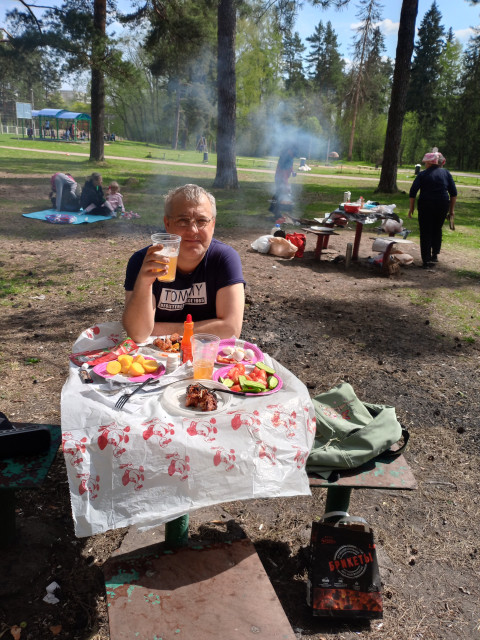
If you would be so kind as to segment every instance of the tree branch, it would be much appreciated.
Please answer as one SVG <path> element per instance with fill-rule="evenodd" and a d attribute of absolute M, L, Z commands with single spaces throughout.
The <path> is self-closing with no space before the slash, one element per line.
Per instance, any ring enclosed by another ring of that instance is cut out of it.
<path fill-rule="evenodd" d="M 24 0 L 18 0 L 27 10 L 30 14 L 34 20 L 40 33 L 42 33 L 42 30 L 39 22 L 37 18 L 33 12 L 30 5 Z"/>

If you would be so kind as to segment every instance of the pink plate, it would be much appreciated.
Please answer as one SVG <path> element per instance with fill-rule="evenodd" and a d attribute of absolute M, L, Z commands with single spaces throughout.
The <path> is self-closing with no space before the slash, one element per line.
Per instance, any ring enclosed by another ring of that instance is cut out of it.
<path fill-rule="evenodd" d="M 272 394 L 280 390 L 283 386 L 283 382 L 281 378 L 277 374 L 273 374 L 278 381 L 278 385 L 273 389 L 258 393 L 253 392 L 251 393 L 247 393 L 244 395 L 251 396 L 263 396 Z M 218 381 L 218 377 L 227 377 L 228 373 L 235 365 L 230 365 L 225 367 L 215 370 L 212 377 L 213 381 Z M 246 374 L 253 369 L 253 367 L 246 368 Z M 238 395 L 242 395 L 246 392 L 242 392 Z M 236 393 L 234 390 L 232 393 Z"/>
<path fill-rule="evenodd" d="M 254 352 L 254 356 L 253 360 L 249 361 L 245 360 L 241 361 L 244 365 L 253 364 L 259 361 L 263 361 L 263 352 L 254 344 L 240 340 L 238 341 L 233 338 L 231 339 L 225 339 L 220 341 L 219 346 L 217 358 L 217 363 L 225 365 L 229 364 L 218 360 L 218 355 L 226 358 L 230 357 L 222 353 L 224 347 L 230 346 L 235 348 L 236 342 L 244 349 L 250 349 Z M 230 363 L 235 365 L 236 361 L 232 359 Z"/>
<path fill-rule="evenodd" d="M 141 383 L 147 380 L 160 378 L 165 373 L 165 369 L 164 365 L 158 363 L 160 368 L 154 373 L 145 374 L 141 376 L 128 377 L 122 374 L 118 374 L 112 375 L 107 373 L 106 368 L 108 363 L 104 362 L 93 367 L 93 371 L 100 376 L 106 379 L 112 379 L 118 382 L 126 382 L 124 383 L 136 382 Z M 144 356 L 145 360 L 155 360 L 155 358 Z"/>

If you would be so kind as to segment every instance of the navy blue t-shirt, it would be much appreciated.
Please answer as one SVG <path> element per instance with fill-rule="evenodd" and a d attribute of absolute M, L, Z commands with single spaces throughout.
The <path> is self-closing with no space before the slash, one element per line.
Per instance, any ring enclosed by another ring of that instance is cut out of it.
<path fill-rule="evenodd" d="M 415 198 L 418 191 L 420 190 L 419 202 L 426 200 L 442 201 L 449 200 L 449 195 L 453 197 L 457 197 L 457 190 L 450 172 L 435 165 L 428 168 L 418 174 L 413 183 L 409 193 L 409 197 Z"/>
<path fill-rule="evenodd" d="M 191 274 L 183 274 L 177 271 L 175 282 L 169 283 L 163 283 L 156 280 L 152 288 L 156 303 L 155 322 L 184 322 L 186 314 L 190 313 L 194 321 L 211 319 L 216 317 L 216 294 L 218 290 L 224 287 L 239 283 L 245 284 L 240 257 L 236 250 L 224 243 L 214 238 L 201 262 Z M 128 291 L 132 291 L 148 247 L 146 247 L 133 254 L 128 262 L 124 287 Z"/>

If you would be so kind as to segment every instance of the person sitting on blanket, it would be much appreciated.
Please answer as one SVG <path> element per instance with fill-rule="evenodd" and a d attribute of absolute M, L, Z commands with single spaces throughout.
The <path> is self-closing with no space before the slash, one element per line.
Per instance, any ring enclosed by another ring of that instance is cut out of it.
<path fill-rule="evenodd" d="M 214 196 L 197 185 L 188 184 L 168 192 L 165 201 L 164 225 L 167 232 L 182 236 L 175 280 L 170 283 L 162 283 L 156 279 L 167 272 L 169 259 L 159 253 L 160 245 L 147 246 L 133 254 L 128 263 L 124 287 L 126 291 L 123 324 L 128 335 L 136 342 L 143 342 L 151 335 L 161 336 L 176 333 L 182 334 L 187 314 L 191 314 L 195 324 L 195 331 L 214 334 L 222 338 L 239 337 L 242 329 L 245 298 L 244 293 L 245 282 L 239 254 L 231 247 L 213 237 L 216 218 L 216 205 Z"/>
<path fill-rule="evenodd" d="M 80 202 L 84 212 L 90 215 L 95 215 L 108 216 L 112 217 L 113 213 L 113 208 L 111 204 L 106 201 L 102 187 L 102 175 L 97 172 L 93 172 L 90 177 L 86 180 L 85 184 L 82 190 Z"/>
<path fill-rule="evenodd" d="M 123 201 L 123 197 L 119 190 L 120 188 L 118 182 L 112 181 L 109 186 L 108 189 L 107 201 L 112 205 L 113 209 L 113 215 L 120 213 L 125 214 L 125 209 Z"/>
<path fill-rule="evenodd" d="M 52 203 L 52 207 L 56 209 L 56 211 L 75 212 L 80 211 L 80 207 L 79 188 L 74 178 L 69 174 L 58 172 L 51 176 L 51 187 L 50 198 Z"/>

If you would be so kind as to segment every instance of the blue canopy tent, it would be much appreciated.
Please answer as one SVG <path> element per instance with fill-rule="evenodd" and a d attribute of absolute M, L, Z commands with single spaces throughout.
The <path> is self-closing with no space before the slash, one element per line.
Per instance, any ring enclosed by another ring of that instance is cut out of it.
<path fill-rule="evenodd" d="M 62 109 L 56 109 L 47 108 L 39 110 L 32 110 L 32 117 L 39 119 L 40 138 L 46 137 L 46 130 L 49 136 L 52 129 L 50 124 L 50 120 L 55 120 L 56 126 L 56 138 L 59 139 L 61 137 L 59 133 L 59 126 L 62 121 L 72 121 L 73 127 L 72 139 L 77 140 L 78 136 L 78 122 L 81 121 L 87 122 L 87 135 L 89 138 L 91 117 L 89 114 L 76 112 L 72 112 Z M 42 119 L 44 122 L 42 125 Z"/>

